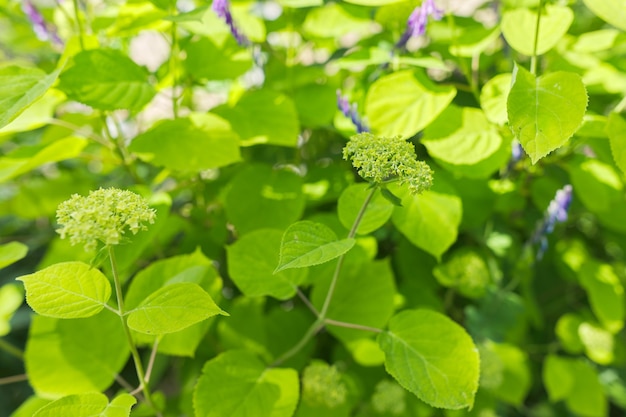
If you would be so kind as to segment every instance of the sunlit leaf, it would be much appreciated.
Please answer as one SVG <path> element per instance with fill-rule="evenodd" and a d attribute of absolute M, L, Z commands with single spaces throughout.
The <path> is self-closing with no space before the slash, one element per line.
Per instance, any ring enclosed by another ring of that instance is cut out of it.
<path fill-rule="evenodd" d="M 0 245 L 0 269 L 12 264 L 16 262 L 25 257 L 28 251 L 28 247 L 20 242 L 15 241 Z"/>
<path fill-rule="evenodd" d="M 609 117 L 607 126 L 606 127 L 606 133 L 609 138 L 612 154 L 616 165 L 621 169 L 622 173 L 626 174 L 626 120 L 617 113 L 611 113 Z"/>
<path fill-rule="evenodd" d="M 338 216 L 343 225 L 348 229 L 352 227 L 363 205 L 368 194 L 372 191 L 366 183 L 360 183 L 351 185 L 343 191 L 338 200 L 337 207 Z M 356 230 L 357 234 L 368 234 L 383 226 L 390 218 L 395 206 L 385 198 L 377 188 L 374 195 L 369 202 Z"/>
<path fill-rule="evenodd" d="M 93 392 L 91 393 L 77 394 L 64 397 L 52 402 L 37 411 L 32 417 L 58 417 L 62 416 L 73 417 L 85 417 L 89 416 L 98 417 L 129 417 L 132 406 L 137 403 L 136 398 L 128 394 L 121 394 L 116 397 L 109 403 L 107 396 L 100 393 Z"/>
<path fill-rule="evenodd" d="M 614 26 L 626 32 L 626 1 L 622 0 L 584 0 L 585 5 L 595 14 L 602 19 Z"/>
<path fill-rule="evenodd" d="M 537 22 L 537 11 L 525 8 L 519 8 L 503 12 L 501 27 L 503 34 L 508 43 L 517 51 L 528 56 L 532 56 L 535 49 L 536 30 Z M 539 22 L 539 28 L 536 54 L 541 55 L 553 48 L 564 35 L 567 31 L 574 19 L 574 14 L 570 8 L 564 6 L 552 5 L 548 5 L 542 10 Z"/>
<path fill-rule="evenodd" d="M 23 293 L 18 284 L 6 284 L 0 287 L 0 337 L 7 335 L 11 331 L 10 321 L 14 313 L 23 303 Z"/>

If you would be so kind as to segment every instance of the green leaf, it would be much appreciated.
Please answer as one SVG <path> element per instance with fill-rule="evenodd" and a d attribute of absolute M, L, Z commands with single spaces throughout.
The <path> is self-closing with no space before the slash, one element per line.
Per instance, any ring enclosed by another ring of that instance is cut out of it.
<path fill-rule="evenodd" d="M 619 279 L 610 264 L 602 264 L 592 260 L 587 259 L 578 272 L 578 276 L 580 283 L 585 289 L 588 295 L 592 310 L 606 329 L 612 333 L 617 333 L 623 328 L 625 315 L 624 296 L 624 289 Z"/>
<path fill-rule="evenodd" d="M 485 115 L 490 122 L 501 126 L 505 125 L 508 120 L 507 109 L 507 99 L 511 86 L 512 74 L 507 73 L 497 75 L 489 80 L 481 89 L 480 98 L 480 103 Z"/>
<path fill-rule="evenodd" d="M 44 406 L 53 401 L 41 398 L 34 395 L 31 396 L 16 409 L 9 417 L 32 417 L 36 411 L 40 409 Z"/>
<path fill-rule="evenodd" d="M 432 272 L 441 285 L 455 289 L 461 294 L 470 298 L 480 298 L 484 296 L 487 290 L 487 286 L 492 282 L 487 264 L 483 258 L 477 251 L 467 247 L 463 247 L 451 253 L 448 259 L 434 268 Z"/>
<path fill-rule="evenodd" d="M 298 286 L 306 278 L 308 271 L 300 268 L 286 270 L 274 273 L 276 266 L 279 262 L 279 253 L 283 234 L 280 230 L 260 229 L 245 235 L 227 248 L 227 262 L 229 275 L 236 285 L 246 296 L 253 297 L 267 295 L 284 300 L 294 296 Z"/>
<path fill-rule="evenodd" d="M 398 207 L 402 207 L 402 200 L 394 194 L 386 187 L 385 187 L 380 188 L 380 189 L 382 197 L 384 198 L 394 206 Z"/>
<path fill-rule="evenodd" d="M 585 87 L 581 79 L 577 74 L 561 71 L 548 74 L 538 78 L 523 68 L 516 65 L 513 75 L 513 84 L 508 97 L 507 106 L 510 128 L 534 163 L 562 145 L 573 135 L 581 124 L 585 113 L 588 99 Z"/>
<path fill-rule="evenodd" d="M 585 354 L 593 361 L 601 365 L 608 365 L 612 363 L 614 359 L 614 339 L 613 334 L 599 326 L 588 322 L 582 322 L 578 328 L 578 333 L 585 350 Z"/>
<path fill-rule="evenodd" d="M 7 335 L 11 331 L 10 321 L 14 313 L 22 304 L 24 298 L 21 288 L 16 284 L 7 284 L 0 287 L 0 337 Z"/>
<path fill-rule="evenodd" d="M 522 404 L 531 387 L 532 383 L 527 354 L 515 346 L 507 344 L 499 344 L 488 341 L 480 348 L 481 369 L 480 384 L 481 388 L 487 388 L 497 397 L 506 403 L 518 406 Z"/>
<path fill-rule="evenodd" d="M 503 13 L 501 26 L 504 37 L 513 49 L 523 54 L 530 56 L 534 55 L 536 27 L 537 23 L 537 11 L 524 8 L 517 8 Z M 537 49 L 536 54 L 541 55 L 553 48 L 565 34 L 570 26 L 574 19 L 574 14 L 570 8 L 564 6 L 552 5 L 547 5 L 541 15 L 539 26 L 539 38 L 537 42 Z"/>
<path fill-rule="evenodd" d="M 349 0 L 348 3 L 364 6 L 383 6 L 399 2 L 403 0 Z"/>
<path fill-rule="evenodd" d="M 195 113 L 187 117 L 171 120 L 164 120 L 158 123 L 147 131 L 134 138 L 129 148 L 130 151 L 136 153 L 141 159 L 154 165 L 185 172 L 197 172 L 208 169 L 217 168 L 237 162 L 241 160 L 238 137 L 228 122 L 221 118 L 212 114 L 203 114 Z"/>
<path fill-rule="evenodd" d="M 136 308 L 129 312 L 128 325 L 131 329 L 142 333 L 153 334 L 164 334 L 176 332 L 218 314 L 228 315 L 216 305 L 210 295 L 195 283 L 182 282 L 165 286 L 148 297 Z"/>
<path fill-rule="evenodd" d="M 48 74 L 36 68 L 23 67 L 12 65 L 0 68 L 0 128 L 4 127 L 17 117 L 43 95 L 55 82 L 61 70 L 60 69 Z"/>
<path fill-rule="evenodd" d="M 360 183 L 351 185 L 343 191 L 338 200 L 337 206 L 337 210 L 340 221 L 347 229 L 351 229 L 355 221 L 368 194 L 372 191 L 368 184 L 364 183 Z M 393 211 L 394 207 L 381 193 L 377 188 L 374 195 L 369 202 L 360 222 L 356 232 L 363 235 L 368 234 L 382 227 L 389 219 Z"/>
<path fill-rule="evenodd" d="M 15 241 L 0 245 L 0 269 L 12 264 L 24 258 L 28 251 L 28 247 L 20 242 Z"/>
<path fill-rule="evenodd" d="M 47 125 L 54 115 L 56 107 L 65 100 L 65 95 L 59 91 L 54 89 L 50 89 L 41 97 L 37 99 L 17 117 L 7 125 L 0 129 L 0 136 L 8 135 L 20 132 L 30 131 Z"/>
<path fill-rule="evenodd" d="M 10 153 L 5 157 L 0 158 L 0 183 L 4 182 L 30 171 L 42 165 L 76 157 L 80 154 L 87 144 L 87 140 L 76 137 L 68 137 L 49 144 L 18 148 L 16 151 Z"/>
<path fill-rule="evenodd" d="M 323 6 L 313 9 L 308 13 L 302 25 L 302 29 L 305 34 L 312 37 L 337 39 L 343 36 L 350 34 L 354 36 L 366 36 L 370 34 L 371 26 L 371 22 L 369 14 L 366 9 L 358 8 L 342 3 L 328 3 Z"/>
<path fill-rule="evenodd" d="M 225 210 L 228 218 L 241 235 L 257 229 L 268 228 L 285 229 L 292 223 L 298 220 L 304 210 L 305 203 L 302 188 L 302 179 L 293 172 L 282 169 L 274 169 L 265 165 L 250 165 L 236 175 L 231 181 L 225 197 Z"/>
<path fill-rule="evenodd" d="M 580 338 L 579 331 L 579 326 L 583 323 L 583 319 L 577 315 L 572 313 L 567 313 L 559 318 L 556 325 L 555 332 L 559 339 L 559 341 L 564 350 L 569 353 L 576 354 L 582 353 L 584 347 Z"/>
<path fill-rule="evenodd" d="M 626 32 L 626 1 L 622 0 L 583 0 L 585 5 L 596 15 L 612 25 Z"/>
<path fill-rule="evenodd" d="M 130 416 L 131 407 L 138 402 L 136 398 L 129 394 L 120 394 L 109 403 L 107 396 L 103 394 L 92 392 L 67 396 L 52 402 L 37 411 L 33 417 L 103 417 L 126 417 Z"/>
<path fill-rule="evenodd" d="M 279 263 L 274 273 L 291 268 L 302 268 L 325 263 L 342 255 L 351 249 L 355 243 L 355 239 L 349 238 L 338 240 L 334 232 L 329 228 L 323 224 L 309 221 L 300 221 L 289 226 L 283 235 L 280 248 Z"/>
<path fill-rule="evenodd" d="M 187 72 L 196 79 L 200 80 L 204 79 L 215 80 L 233 79 L 244 74 L 244 73 L 252 68 L 253 63 L 251 55 L 247 49 L 239 47 L 237 43 L 232 37 L 228 36 L 219 40 L 202 37 L 198 39 L 194 39 L 187 43 L 183 49 L 186 54 L 186 59 L 182 62 Z M 214 13 L 211 9 L 208 13 Z"/>
<path fill-rule="evenodd" d="M 148 71 L 136 64 L 126 55 L 119 51 L 110 49 L 95 49 L 79 52 L 74 58 L 74 65 L 64 72 L 60 77 L 59 88 L 67 94 L 69 98 L 101 110 L 107 110 L 126 109 L 134 111 L 140 110 L 153 98 L 156 93 L 155 89 L 148 82 Z"/>
<path fill-rule="evenodd" d="M 25 365 L 30 384 L 38 395 L 47 398 L 56 398 L 66 395 L 96 391 L 104 391 L 111 385 L 126 363 L 130 354 L 127 341 L 119 317 L 107 310 L 85 319 L 62 320 L 34 315 L 25 352 Z"/>
<path fill-rule="evenodd" d="M 367 119 L 374 133 L 386 136 L 401 136 L 405 138 L 413 136 L 433 121 L 450 103 L 456 94 L 456 90 L 450 86 L 440 86 L 433 83 L 421 70 L 417 71 L 403 70 L 382 77 L 372 84 L 367 94 L 365 107 Z"/>
<path fill-rule="evenodd" d="M 205 363 L 194 391 L 193 400 L 196 417 L 245 417 L 249 416 L 268 417 L 291 417 L 295 411 L 299 398 L 299 383 L 297 371 L 291 369 L 273 368 L 267 368 L 262 362 L 249 352 L 243 351 L 228 351 Z"/>
<path fill-rule="evenodd" d="M 609 138 L 612 155 L 616 164 L 625 175 L 626 173 L 626 120 L 619 114 L 614 112 L 609 115 L 608 122 L 605 129 L 606 133 Z"/>
<path fill-rule="evenodd" d="M 419 309 L 417 310 L 406 310 L 394 316 L 389 323 L 389 330 L 378 335 L 378 342 L 385 355 L 385 368 L 402 386 L 433 407 L 453 409 L 472 407 L 478 386 L 479 372 L 479 357 L 477 349 L 469 336 L 464 329 L 444 315 L 428 310 Z"/>
<path fill-rule="evenodd" d="M 393 191 L 402 198 L 402 207 L 396 207 L 392 215 L 392 221 L 402 234 L 408 238 L 411 243 L 438 258 L 456 241 L 459 226 L 462 219 L 462 206 L 460 198 L 453 194 L 440 178 L 436 178 L 432 187 L 428 192 L 416 196 L 409 193 L 406 186 Z"/>
<path fill-rule="evenodd" d="M 262 144 L 295 147 L 298 142 L 298 137 L 300 130 L 296 108 L 291 98 L 272 90 L 265 89 L 247 91 L 233 107 L 221 106 L 211 110 L 214 113 L 229 121 L 241 139 L 243 146 Z"/>
<path fill-rule="evenodd" d="M 588 362 L 581 360 L 549 355 L 544 362 L 543 375 L 543 380 L 551 402 L 565 400 L 567 406 L 574 414 L 591 417 L 603 417 L 607 415 L 608 404 L 604 390 L 595 371 Z"/>
<path fill-rule="evenodd" d="M 24 283 L 27 295 L 27 302 L 35 312 L 41 315 L 58 318 L 83 318 L 93 316 L 101 311 L 111 295 L 111 289 L 108 279 L 98 270 L 85 263 L 79 262 L 67 262 L 55 264 L 35 273 L 16 278 Z"/>

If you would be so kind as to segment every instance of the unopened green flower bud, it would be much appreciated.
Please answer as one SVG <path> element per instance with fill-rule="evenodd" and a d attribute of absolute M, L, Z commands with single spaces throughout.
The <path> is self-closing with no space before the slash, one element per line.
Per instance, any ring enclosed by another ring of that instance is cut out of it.
<path fill-rule="evenodd" d="M 87 197 L 75 194 L 69 199 L 60 204 L 57 210 L 57 221 L 62 227 L 56 231 L 64 238 L 69 237 L 71 245 L 83 243 L 86 251 L 90 251 L 96 249 L 99 242 L 109 246 L 119 244 L 127 228 L 134 234 L 147 228 L 145 223 L 153 223 L 156 216 L 155 210 L 150 207 L 144 198 L 130 191 L 113 188 L 102 189 L 91 191 Z"/>
<path fill-rule="evenodd" d="M 342 404 L 346 401 L 347 393 L 347 389 L 338 371 L 335 366 L 331 366 L 321 361 L 315 361 L 305 368 L 302 377 L 302 394 L 303 400 L 312 406 L 324 406 L 328 408 L 333 408 Z"/>
<path fill-rule="evenodd" d="M 400 137 L 393 137 L 389 138 L 378 136 L 368 133 L 361 133 L 351 137 L 343 151 L 344 159 L 352 161 L 352 165 L 357 169 L 360 176 L 368 181 L 379 184 L 396 179 L 402 184 L 407 184 L 412 194 L 419 194 L 429 189 L 432 184 L 432 171 L 425 162 L 417 160 L 413 145 Z"/>

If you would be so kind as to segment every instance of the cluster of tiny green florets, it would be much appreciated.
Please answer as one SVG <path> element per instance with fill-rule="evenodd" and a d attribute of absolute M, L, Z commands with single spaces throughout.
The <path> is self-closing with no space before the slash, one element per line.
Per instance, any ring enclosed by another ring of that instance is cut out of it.
<path fill-rule="evenodd" d="M 314 362 L 304 369 L 302 380 L 302 399 L 312 406 L 325 406 L 329 408 L 333 408 L 342 404 L 346 401 L 347 393 L 347 389 L 338 371 L 335 366 L 331 366 L 323 362 Z"/>
<path fill-rule="evenodd" d="M 352 165 L 358 169 L 358 174 L 365 180 L 379 184 L 395 179 L 399 180 L 400 184 L 407 184 L 412 194 L 419 194 L 429 189 L 432 184 L 432 171 L 425 162 L 417 160 L 413 145 L 400 137 L 394 137 L 390 138 L 377 136 L 369 133 L 362 133 L 351 137 L 343 151 L 344 159 L 352 161 Z"/>
<path fill-rule="evenodd" d="M 87 197 L 75 194 L 69 199 L 60 204 L 57 210 L 57 221 L 62 227 L 56 231 L 64 238 L 69 237 L 71 245 L 83 243 L 86 251 L 96 250 L 99 242 L 108 245 L 115 245 L 120 243 L 121 239 L 127 228 L 134 234 L 141 230 L 147 229 L 144 223 L 153 223 L 156 216 L 155 210 L 150 207 L 144 198 L 130 191 L 113 188 L 101 189 L 91 191 Z"/>
<path fill-rule="evenodd" d="M 400 415 L 405 413 L 406 407 L 406 391 L 396 383 L 388 380 L 382 380 L 377 385 L 371 399 L 371 402 L 376 412 L 382 415 Z"/>

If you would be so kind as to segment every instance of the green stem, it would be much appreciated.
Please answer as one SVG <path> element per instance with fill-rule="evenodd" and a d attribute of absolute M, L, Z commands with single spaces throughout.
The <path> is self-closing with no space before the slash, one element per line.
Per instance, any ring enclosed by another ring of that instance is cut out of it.
<path fill-rule="evenodd" d="M 169 62 L 172 79 L 172 109 L 174 118 L 178 118 L 179 109 L 177 93 L 178 79 L 177 73 L 178 61 L 178 47 L 177 26 L 176 22 L 171 22 L 171 44 Z M 173 17 L 177 11 L 175 1 L 170 1 L 170 13 Z"/>
<path fill-rule="evenodd" d="M 82 24 L 81 17 L 80 19 L 78 0 L 73 0 L 74 12 L 79 34 L 79 41 L 81 49 L 81 50 L 85 50 L 84 37 L 84 30 Z"/>
<path fill-rule="evenodd" d="M 9 354 L 19 359 L 23 359 L 24 354 L 23 353 L 20 349 L 14 346 L 10 343 L 1 338 L 0 339 L 0 350 L 3 350 Z"/>
<path fill-rule="evenodd" d="M 0 386 L 19 382 L 26 381 L 28 380 L 28 376 L 25 374 L 21 374 L 19 375 L 15 375 L 13 376 L 0 378 Z"/>
<path fill-rule="evenodd" d="M 121 133 L 121 127 L 117 124 L 118 137 L 114 138 L 108 126 L 106 113 L 101 113 L 101 122 L 103 126 L 103 129 L 108 140 L 112 145 L 112 150 L 116 152 L 122 160 L 122 164 L 127 171 L 136 183 L 142 183 L 142 180 L 133 168 L 131 157 L 126 149 L 124 142 L 124 138 Z M 115 120 L 112 119 L 114 124 Z"/>
<path fill-rule="evenodd" d="M 323 324 L 329 325 L 346 328 L 367 331 L 377 333 L 382 333 L 384 330 L 377 328 L 358 324 L 339 321 L 331 319 L 325 319 Z"/>
<path fill-rule="evenodd" d="M 621 113 L 626 107 L 626 95 L 617 105 L 614 109 L 613 111 L 616 113 Z"/>
<path fill-rule="evenodd" d="M 465 58 L 459 55 L 457 58 L 459 66 L 469 85 L 469 89 L 475 98 L 477 102 L 480 102 L 480 92 L 478 86 L 478 67 L 475 72 L 473 70 L 475 62 L 473 61 L 479 62 L 479 56 L 473 56 L 469 67 Z M 447 23 L 452 35 L 451 40 L 451 48 L 453 51 L 458 49 L 458 40 L 455 20 L 453 13 L 448 13 L 446 16 Z"/>
<path fill-rule="evenodd" d="M 539 36 L 539 30 L 541 17 L 541 13 L 543 6 L 543 0 L 540 0 L 538 7 L 537 14 L 537 18 L 535 32 L 535 36 L 533 50 L 533 54 L 531 58 L 531 65 L 530 72 L 534 75 L 536 75 L 537 59 L 537 51 Z"/>
<path fill-rule="evenodd" d="M 144 370 L 139 353 L 132 337 L 132 335 L 125 316 L 125 310 L 120 280 L 117 269 L 117 265 L 113 246 L 108 246 L 108 252 L 110 260 L 116 294 L 118 306 L 118 310 L 117 312 L 121 320 L 134 363 L 141 390 L 142 390 L 148 405 L 154 409 L 156 409 L 152 401 L 151 394 L 145 376 Z"/>
<path fill-rule="evenodd" d="M 345 257 L 345 253 L 339 257 L 331 282 L 328 292 L 321 311 L 319 317 L 324 320 L 331 302 L 339 275 L 342 268 Z M 372 198 L 377 190 L 377 187 L 372 187 L 369 193 L 363 203 L 356 217 L 348 236 L 348 238 L 354 238 L 356 234 L 359 225 Z"/>

